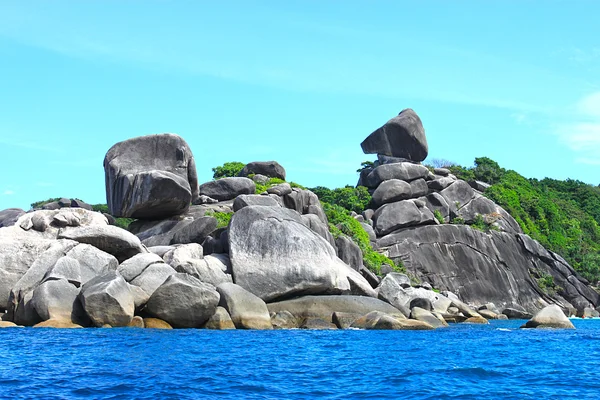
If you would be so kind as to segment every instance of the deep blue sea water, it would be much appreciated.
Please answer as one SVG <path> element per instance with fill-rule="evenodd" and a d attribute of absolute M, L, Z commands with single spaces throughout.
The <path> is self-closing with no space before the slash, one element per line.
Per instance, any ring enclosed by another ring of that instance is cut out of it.
<path fill-rule="evenodd" d="M 0 398 L 77 399 L 316 399 L 600 399 L 600 320 L 575 320 L 576 330 L 517 330 L 524 321 L 494 321 L 488 326 L 459 324 L 433 331 L 243 331 L 108 329 L 63 330 L 30 328 L 0 329 Z"/>

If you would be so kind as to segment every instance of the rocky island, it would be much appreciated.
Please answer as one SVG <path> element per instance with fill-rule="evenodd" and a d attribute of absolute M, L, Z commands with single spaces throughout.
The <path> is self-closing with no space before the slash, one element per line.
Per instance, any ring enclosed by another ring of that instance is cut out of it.
<path fill-rule="evenodd" d="M 0 308 L 4 309 L 0 326 L 73 327 L 115 327 L 241 329 L 305 328 L 312 329 L 438 329 L 453 323 L 487 323 L 489 319 L 512 318 L 531 319 L 525 327 L 574 327 L 565 315 L 598 316 L 599 295 L 566 260 L 527 235 L 510 214 L 483 194 L 489 185 L 479 180 L 461 180 L 445 168 L 429 168 L 422 164 L 429 152 L 422 121 L 412 109 L 406 109 L 368 136 L 360 145 L 366 154 L 377 154 L 377 161 L 361 170 L 358 183 L 372 195 L 368 208 L 351 216 L 367 243 L 359 243 L 331 220 L 315 192 L 285 181 L 286 171 L 277 161 L 247 163 L 238 174 L 199 184 L 193 153 L 183 138 L 170 133 L 133 138 L 116 144 L 107 151 L 104 162 L 108 214 L 95 211 L 87 204 L 77 199 L 61 199 L 28 212 L 18 209 L 0 210 Z M 536 276 L 551 276 L 557 290 L 547 291 L 539 286 Z M 367 251 L 389 261 L 374 268 L 366 258 Z M 125 229 L 114 225 L 115 218 L 136 219 Z M 491 228 L 486 231 L 476 230 L 471 225 L 479 221 Z"/>

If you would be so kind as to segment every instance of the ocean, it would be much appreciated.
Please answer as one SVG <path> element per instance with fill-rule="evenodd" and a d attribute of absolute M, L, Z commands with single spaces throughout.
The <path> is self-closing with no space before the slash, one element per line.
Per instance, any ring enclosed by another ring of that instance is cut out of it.
<path fill-rule="evenodd" d="M 128 328 L 63 330 L 31 328 L 0 329 L 0 398 L 24 399 L 282 399 L 600 399 L 600 320 L 574 320 L 577 330 L 518 330 L 523 321 L 492 321 L 490 325 L 453 324 L 448 328 L 431 331 L 307 331 L 303 330 L 269 331 L 149 330 Z"/>

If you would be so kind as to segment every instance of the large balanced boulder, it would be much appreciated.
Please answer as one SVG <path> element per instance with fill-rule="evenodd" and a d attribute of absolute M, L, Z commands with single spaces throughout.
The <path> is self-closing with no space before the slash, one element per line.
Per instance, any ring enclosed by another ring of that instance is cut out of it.
<path fill-rule="evenodd" d="M 105 252 L 113 255 L 121 262 L 139 253 L 146 253 L 147 251 L 142 245 L 138 237 L 127 231 L 115 226 L 103 225 L 88 226 L 76 227 L 65 229 L 58 236 L 58 238 L 74 240 L 80 243 L 89 244 Z"/>
<path fill-rule="evenodd" d="M 254 194 L 256 190 L 256 184 L 251 179 L 243 177 L 228 177 L 210 181 L 200 185 L 199 191 L 200 195 L 203 195 L 219 201 L 225 201 L 235 199 L 237 196 L 242 195 Z"/>
<path fill-rule="evenodd" d="M 575 329 L 574 325 L 570 321 L 559 306 L 554 304 L 545 307 L 537 313 L 525 324 L 520 328 L 552 328 Z"/>
<path fill-rule="evenodd" d="M 79 297 L 85 311 L 92 321 L 95 326 L 100 327 L 106 324 L 116 327 L 121 326 L 127 326 L 131 321 L 134 315 L 134 310 L 135 306 L 134 299 L 126 282 L 118 272 L 114 271 L 102 276 L 99 276 L 87 282 L 81 289 Z"/>
<path fill-rule="evenodd" d="M 346 276 L 350 268 L 337 258 L 334 248 L 324 239 L 304 225 L 300 215 L 294 211 L 280 207 L 248 206 L 233 214 L 228 230 L 229 251 L 235 283 L 266 301 L 302 294 L 330 294 L 350 291 L 350 286 Z"/>
<path fill-rule="evenodd" d="M 243 177 L 247 177 L 252 174 L 258 174 L 273 178 L 277 178 L 285 180 L 286 176 L 286 171 L 278 162 L 274 161 L 266 161 L 264 162 L 252 162 L 245 165 L 243 169 L 239 172 L 238 176 Z"/>
<path fill-rule="evenodd" d="M 266 304 L 263 300 L 244 289 L 240 286 L 232 283 L 223 283 L 216 287 L 220 297 L 220 305 L 227 310 L 236 328 L 241 329 L 272 329 L 271 320 Z"/>
<path fill-rule="evenodd" d="M 365 178 L 364 183 L 367 187 L 376 188 L 383 182 L 388 180 L 395 179 L 410 182 L 419 179 L 424 178 L 429 175 L 429 171 L 425 166 L 408 162 L 399 162 L 397 163 L 379 165 L 369 173 Z"/>
<path fill-rule="evenodd" d="M 133 138 L 116 144 L 110 148 L 105 157 L 104 162 L 107 202 L 111 214 L 118 217 L 148 218 L 163 217 L 183 213 L 198 195 L 198 183 L 194 158 L 188 145 L 180 136 L 172 134 L 159 134 Z"/>
<path fill-rule="evenodd" d="M 428 147 L 424 129 L 421 121 L 417 114 L 411 109 L 406 109 L 401 111 L 399 115 L 390 120 L 380 128 L 369 135 L 361 144 L 362 149 L 365 154 L 378 154 L 408 159 L 414 161 L 422 161 L 427 157 L 428 151 Z"/>
<path fill-rule="evenodd" d="M 213 286 L 202 282 L 193 276 L 183 273 L 177 273 L 169 277 L 152 295 L 147 304 L 146 310 L 151 314 L 167 322 L 174 327 L 187 328 L 196 328 L 200 327 L 214 314 L 219 303 L 220 297 Z"/>

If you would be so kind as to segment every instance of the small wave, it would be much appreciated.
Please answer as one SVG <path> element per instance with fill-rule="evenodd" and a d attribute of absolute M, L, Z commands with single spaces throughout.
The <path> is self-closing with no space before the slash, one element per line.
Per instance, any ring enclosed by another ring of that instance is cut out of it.
<path fill-rule="evenodd" d="M 496 328 L 497 331 L 505 331 L 509 332 L 514 330 L 513 329 L 505 328 Z"/>

